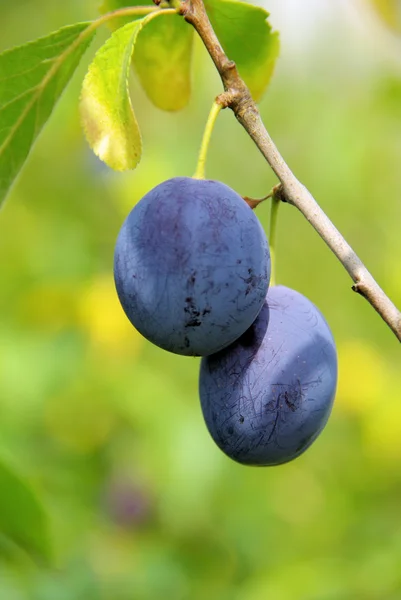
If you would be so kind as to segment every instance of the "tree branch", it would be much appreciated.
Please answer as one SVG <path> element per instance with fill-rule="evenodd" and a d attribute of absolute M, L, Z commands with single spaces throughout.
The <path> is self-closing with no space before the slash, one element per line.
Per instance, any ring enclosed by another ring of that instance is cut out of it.
<path fill-rule="evenodd" d="M 224 106 L 232 109 L 237 119 L 255 143 L 280 181 L 279 191 L 281 199 L 295 206 L 307 219 L 343 265 L 354 282 L 352 289 L 362 295 L 373 307 L 401 342 L 401 313 L 380 287 L 353 250 L 317 203 L 309 191 L 296 178 L 280 154 L 264 125 L 257 106 L 253 100 L 249 90 L 239 74 L 234 62 L 227 57 L 210 23 L 202 0 L 184 0 L 181 5 L 180 12 L 188 22 L 192 24 L 202 40 L 220 75 L 225 91 L 216 100 Z"/>

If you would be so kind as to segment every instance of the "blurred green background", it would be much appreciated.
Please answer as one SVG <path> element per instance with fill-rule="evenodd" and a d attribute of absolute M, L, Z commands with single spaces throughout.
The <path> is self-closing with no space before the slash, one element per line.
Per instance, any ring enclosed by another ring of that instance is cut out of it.
<path fill-rule="evenodd" d="M 334 410 L 326 430 L 307 453 L 291 464 L 269 469 L 246 468 L 232 462 L 215 447 L 203 423 L 197 392 L 198 360 L 170 355 L 150 345 L 129 325 L 116 299 L 112 274 L 113 248 L 118 230 L 131 207 L 153 186 L 169 177 L 193 174 L 202 132 L 212 100 L 222 88 L 200 42 L 195 48 L 192 101 L 182 113 L 166 114 L 153 107 L 133 80 L 132 96 L 144 139 L 144 156 L 136 172 L 116 175 L 90 153 L 81 133 L 77 107 L 80 84 L 94 49 L 87 55 L 31 155 L 0 216 L 0 458 L 29 481 L 46 507 L 55 557 L 52 566 L 46 566 L 0 538 L 0 598 L 6 600 L 267 600 L 398 600 L 401 596 L 401 377 L 398 341 L 364 300 L 351 292 L 349 276 L 294 207 L 281 206 L 278 235 L 278 281 L 300 291 L 318 305 L 330 324 L 338 346 L 340 382 Z M 397 305 L 401 305 L 401 42 L 364 2 L 265 1 L 274 28 L 282 29 L 282 54 L 261 108 L 267 127 L 299 179 L 306 184 Z M 221 179 L 245 196 L 261 197 L 277 182 L 268 167 L 228 110 L 218 120 L 207 164 L 208 177 Z M 95 17 L 97 1 L 0 0 L 0 49 L 25 42 L 70 23 Z M 257 214 L 267 229 L 269 206 L 260 207 Z M 388 2 L 383 2 L 389 24 Z"/>

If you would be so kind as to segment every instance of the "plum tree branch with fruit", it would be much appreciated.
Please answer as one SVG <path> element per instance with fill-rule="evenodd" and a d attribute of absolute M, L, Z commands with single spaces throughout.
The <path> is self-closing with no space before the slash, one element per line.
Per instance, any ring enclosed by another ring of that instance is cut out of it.
<path fill-rule="evenodd" d="M 205 423 L 215 443 L 232 459 L 244 465 L 271 466 L 285 463 L 301 455 L 318 438 L 329 418 L 336 393 L 338 370 L 336 345 L 329 326 L 320 311 L 307 297 L 275 282 L 275 234 L 278 208 L 282 200 L 297 207 L 335 254 L 354 281 L 353 289 L 367 299 L 401 341 L 401 315 L 308 191 L 294 176 L 267 132 L 257 106 L 269 82 L 279 50 L 278 34 L 271 29 L 265 9 L 239 0 L 142 0 L 102 0 L 98 19 L 66 26 L 41 38 L 0 53 L 0 207 L 12 187 L 35 142 L 100 26 L 107 24 L 114 31 L 96 53 L 84 78 L 79 104 L 83 130 L 94 153 L 113 170 L 120 171 L 137 168 L 142 152 L 142 140 L 128 85 L 133 70 L 151 103 L 167 112 L 181 110 L 189 102 L 191 86 L 191 53 L 195 34 L 200 36 L 220 75 L 225 90 L 216 97 L 206 124 L 194 177 L 174 177 L 150 190 L 133 208 L 121 226 L 114 252 L 114 281 L 121 305 L 131 323 L 145 338 L 162 349 L 184 356 L 200 356 L 199 395 Z M 205 179 L 205 163 L 214 125 L 222 108 L 231 108 L 280 181 L 264 199 L 243 197 L 222 182 Z M 47 542 L 34 545 L 29 531 L 22 536 L 18 521 L 5 519 L 7 535 L 28 549 L 47 557 Z M 270 233 L 268 238 L 253 210 L 261 201 L 271 197 Z M 43 519 L 36 498 L 21 488 L 37 531 Z M 22 482 L 6 473 L 7 485 L 18 500 Z"/>
<path fill-rule="evenodd" d="M 401 313 L 384 292 L 354 251 L 318 204 L 306 187 L 298 181 L 281 155 L 268 133 L 260 115 L 257 105 L 252 98 L 249 90 L 239 73 L 234 62 L 227 57 L 212 27 L 202 0 L 184 0 L 179 10 L 184 17 L 197 31 L 212 59 L 220 75 L 225 90 L 217 99 L 223 106 L 231 108 L 239 122 L 253 140 L 281 183 L 275 195 L 296 207 L 304 215 L 342 264 L 354 282 L 352 289 L 362 295 L 373 307 L 401 342 Z"/>
<path fill-rule="evenodd" d="M 222 79 L 224 90 L 215 100 L 223 108 L 230 107 L 281 182 L 274 190 L 275 197 L 297 207 L 341 262 L 354 282 L 352 289 L 365 297 L 401 342 L 401 313 L 386 295 L 354 251 L 317 203 L 310 192 L 297 180 L 270 137 L 262 120 L 256 103 L 269 81 L 278 47 L 273 44 L 265 51 L 259 48 L 271 44 L 273 37 L 265 20 L 268 15 L 263 9 L 231 0 L 172 0 L 153 4 L 151 0 L 145 0 L 145 6 L 133 5 L 127 0 L 104 0 L 101 8 L 102 16 L 93 21 L 65 27 L 46 37 L 0 54 L 0 73 L 3 82 L 11 81 L 0 93 L 0 113 L 6 125 L 0 134 L 0 204 L 6 195 L 28 155 L 31 147 L 100 25 L 108 22 L 116 31 L 96 56 L 85 79 L 81 99 L 82 122 L 87 138 L 95 153 L 111 167 L 117 170 L 134 169 L 140 160 L 142 148 L 141 135 L 132 109 L 127 86 L 128 68 L 132 61 L 147 94 L 154 104 L 165 110 L 178 110 L 187 103 L 189 96 L 189 71 L 192 42 L 186 25 L 179 15 L 192 25 L 206 47 Z M 251 58 L 250 80 L 234 60 L 245 58 L 241 45 L 246 43 L 246 53 L 252 45 L 257 46 Z M 37 76 L 31 81 L 24 76 L 25 64 L 37 60 Z M 176 45 L 175 51 L 165 58 L 165 44 Z M 204 169 L 207 141 L 199 167 L 199 174 Z M 230 18 L 232 12 L 236 26 L 230 37 Z M 223 48 L 229 40 L 230 57 Z M 175 69 L 178 73 L 177 78 L 170 78 Z M 46 68 L 42 58 L 48 53 Z M 238 32 L 243 36 L 236 46 Z M 217 23 L 220 35 L 215 33 Z M 224 9 L 217 19 L 222 5 Z"/>
<path fill-rule="evenodd" d="M 113 170 L 120 171 L 137 168 L 142 152 L 142 140 L 129 89 L 129 77 L 133 67 L 148 98 L 157 107 L 165 111 L 181 110 L 189 101 L 191 54 L 194 36 L 198 33 L 219 72 L 224 89 L 215 99 L 206 124 L 194 177 L 174 177 L 152 189 L 134 206 L 121 227 L 114 253 L 114 280 L 121 305 L 131 323 L 146 339 L 163 349 L 180 355 L 201 357 L 199 395 L 206 424 L 216 444 L 232 459 L 247 465 L 275 465 L 294 459 L 306 450 L 324 428 L 332 409 L 337 383 L 337 355 L 334 338 L 324 317 L 311 301 L 294 290 L 276 284 L 274 271 L 277 210 L 281 200 L 298 208 L 346 268 L 354 282 L 353 288 L 368 300 L 401 341 L 401 315 L 306 188 L 295 177 L 277 149 L 264 126 L 256 102 L 260 100 L 270 80 L 279 47 L 277 33 L 272 31 L 265 9 L 236 0 L 176 0 L 138 6 L 127 0 L 103 0 L 99 19 L 62 28 L 52 34 L 0 54 L 0 202 L 5 198 L 42 128 L 100 25 L 107 23 L 114 32 L 97 51 L 84 78 L 79 104 L 83 130 L 93 152 Z M 205 179 L 205 165 L 213 127 L 222 108 L 231 108 L 280 181 L 265 198 L 272 198 L 269 241 L 253 209 L 262 201 L 243 197 L 222 182 Z"/>

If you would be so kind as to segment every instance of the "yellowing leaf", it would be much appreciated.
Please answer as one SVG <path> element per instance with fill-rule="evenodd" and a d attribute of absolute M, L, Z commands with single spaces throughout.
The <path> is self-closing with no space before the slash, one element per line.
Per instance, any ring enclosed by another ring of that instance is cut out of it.
<path fill-rule="evenodd" d="M 132 53 L 137 36 L 145 20 L 139 20 L 128 24 L 114 32 L 107 42 L 98 50 L 83 83 L 80 107 L 82 122 L 87 139 L 95 154 L 113 169 L 121 171 L 135 168 L 141 157 L 142 146 L 140 132 L 131 103 L 128 87 L 128 77 Z"/>
<path fill-rule="evenodd" d="M 229 58 L 236 62 L 239 72 L 249 88 L 255 101 L 259 101 L 263 94 L 270 80 L 279 51 L 279 41 L 277 32 L 273 33 L 267 19 L 269 14 L 262 8 L 234 0 L 205 0 L 205 5 L 209 18 L 219 40 Z"/>
<path fill-rule="evenodd" d="M 73 74 L 83 54 L 92 40 L 93 34 L 90 23 L 81 23 L 66 27 L 47 36 L 21 46 L 5 51 L 0 56 L 0 206 L 25 161 L 38 135 L 51 113 L 57 101 Z"/>
<path fill-rule="evenodd" d="M 173 111 L 181 109 L 188 103 L 190 95 L 190 72 L 194 34 L 193 28 L 180 15 L 161 12 L 157 18 L 150 19 L 138 36 L 134 57 L 134 65 L 142 85 L 150 100 L 159 108 L 169 111 Z"/>
<path fill-rule="evenodd" d="M 146 24 L 140 32 L 136 41 L 133 62 L 141 83 L 147 95 L 154 105 L 161 109 L 169 111 L 181 110 L 188 102 L 190 95 L 190 75 L 194 29 L 179 15 L 163 11 L 157 14 L 157 18 L 147 20 Z M 152 2 L 144 2 L 140 0 L 104 0 L 99 10 L 102 13 L 131 6 L 152 4 Z M 133 20 L 131 16 L 117 19 L 120 25 Z M 114 28 L 116 19 L 110 21 L 110 26 Z"/>

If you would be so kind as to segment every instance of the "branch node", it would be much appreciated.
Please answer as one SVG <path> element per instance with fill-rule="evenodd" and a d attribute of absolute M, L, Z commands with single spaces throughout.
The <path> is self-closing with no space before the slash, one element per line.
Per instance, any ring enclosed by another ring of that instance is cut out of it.
<path fill-rule="evenodd" d="M 278 183 L 280 184 L 275 185 L 272 190 L 272 195 L 277 199 L 285 203 L 289 203 L 289 201 L 285 193 L 282 183 Z"/>
<path fill-rule="evenodd" d="M 234 94 L 230 91 L 226 91 L 221 93 L 215 98 L 215 102 L 219 104 L 223 109 L 231 106 L 234 100 Z"/>
<path fill-rule="evenodd" d="M 187 21 L 192 24 L 193 24 L 193 10 L 192 3 L 188 0 L 183 0 L 180 4 L 177 10 L 178 14 L 182 15 L 185 19 Z"/>
<path fill-rule="evenodd" d="M 356 293 L 360 294 L 361 296 L 366 297 L 366 292 L 365 292 L 363 284 L 360 282 L 356 282 L 352 287 L 351 289 Z"/>
<path fill-rule="evenodd" d="M 224 68 L 225 68 L 227 71 L 236 69 L 236 63 L 232 60 L 227 60 L 227 61 Z"/>

